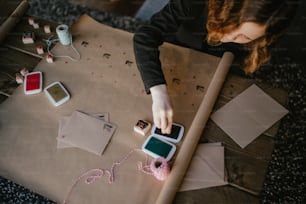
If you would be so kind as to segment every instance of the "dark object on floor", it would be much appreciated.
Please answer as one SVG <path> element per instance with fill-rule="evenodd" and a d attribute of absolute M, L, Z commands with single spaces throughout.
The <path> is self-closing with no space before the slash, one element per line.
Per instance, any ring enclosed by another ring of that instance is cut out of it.
<path fill-rule="evenodd" d="M 54 21 L 60 24 L 64 24 L 71 25 L 81 16 L 86 13 L 97 21 L 115 28 L 119 28 L 130 32 L 134 32 L 138 26 L 142 24 L 142 22 L 136 19 L 129 16 L 122 16 L 114 14 L 109 12 L 94 10 L 82 5 L 72 4 L 62 0 L 44 0 L 40 1 L 36 0 L 32 0 L 30 4 L 30 8 L 27 12 L 28 15 L 37 17 L 48 20 Z"/>
<path fill-rule="evenodd" d="M 21 203 L 38 204 L 52 204 L 56 203 L 31 191 L 19 185 L 0 176 L 0 203 L 7 204 L 17 204 Z"/>

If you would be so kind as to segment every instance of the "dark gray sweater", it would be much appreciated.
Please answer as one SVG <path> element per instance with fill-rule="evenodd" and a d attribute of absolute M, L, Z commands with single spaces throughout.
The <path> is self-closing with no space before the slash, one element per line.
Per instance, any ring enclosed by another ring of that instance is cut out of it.
<path fill-rule="evenodd" d="M 162 10 L 154 15 L 149 22 L 144 25 L 140 26 L 134 35 L 133 42 L 134 40 L 134 49 L 137 65 L 141 75 L 147 93 L 150 93 L 149 89 L 153 86 L 166 83 L 161 67 L 161 63 L 159 59 L 159 51 L 158 47 L 165 41 L 205 52 L 217 56 L 221 56 L 226 51 L 231 51 L 237 56 L 244 56 L 246 51 L 244 49 L 242 45 L 233 43 L 224 43 L 221 45 L 216 47 L 208 45 L 206 41 L 207 32 L 206 28 L 207 10 L 207 0 L 171 0 Z"/>

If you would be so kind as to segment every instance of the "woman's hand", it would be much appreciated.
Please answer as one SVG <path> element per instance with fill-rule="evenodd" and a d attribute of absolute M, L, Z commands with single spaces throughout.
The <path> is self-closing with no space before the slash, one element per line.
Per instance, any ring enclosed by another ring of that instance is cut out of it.
<path fill-rule="evenodd" d="M 163 85 L 159 85 L 151 87 L 150 90 L 152 97 L 152 108 L 154 123 L 158 128 L 160 128 L 162 133 L 165 134 L 170 134 L 173 120 L 173 110 L 171 104 L 170 99 L 168 95 L 166 85 L 162 84 Z"/>

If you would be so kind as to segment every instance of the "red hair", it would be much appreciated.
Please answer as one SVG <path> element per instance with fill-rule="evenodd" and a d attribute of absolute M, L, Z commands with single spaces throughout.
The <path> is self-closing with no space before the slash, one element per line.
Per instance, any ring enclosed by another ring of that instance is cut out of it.
<path fill-rule="evenodd" d="M 208 0 L 208 17 L 206 27 L 208 31 L 207 42 L 212 45 L 218 45 L 224 34 L 232 31 L 238 28 L 243 22 L 252 22 L 266 26 L 266 30 L 265 35 L 245 45 L 246 49 L 250 52 L 244 61 L 244 71 L 249 74 L 254 72 L 264 63 L 270 59 L 270 52 L 272 45 L 281 34 L 293 15 L 296 8 L 296 4 L 289 3 L 285 0 L 243 0 L 239 1 L 235 0 Z"/>

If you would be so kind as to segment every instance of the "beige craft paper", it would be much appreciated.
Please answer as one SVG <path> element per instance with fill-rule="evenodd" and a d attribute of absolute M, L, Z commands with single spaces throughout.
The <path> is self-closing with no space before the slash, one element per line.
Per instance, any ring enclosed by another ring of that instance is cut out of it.
<path fill-rule="evenodd" d="M 77 111 L 74 111 L 71 116 L 66 122 L 66 124 L 62 127 L 61 134 L 58 140 L 70 145 L 76 147 L 92 152 L 98 155 L 101 155 L 112 136 L 115 131 L 116 127 L 114 124 L 111 124 L 88 115 Z"/>
<path fill-rule="evenodd" d="M 133 127 L 139 119 L 152 121 L 151 96 L 146 95 L 135 61 L 132 40 L 133 34 L 102 25 L 84 14 L 72 28 L 74 46 L 81 54 L 81 61 L 75 62 L 62 58 L 58 58 L 50 64 L 43 60 L 35 67 L 35 71 L 42 71 L 44 75 L 44 85 L 56 81 L 63 82 L 71 95 L 71 99 L 64 105 L 55 108 L 43 93 L 32 95 L 25 95 L 21 86 L 16 89 L 13 95 L 0 105 L 0 169 L 1 175 L 14 181 L 59 203 L 61 203 L 73 182 L 85 171 L 92 168 L 110 168 L 113 162 L 122 160 L 133 148 L 140 148 L 146 138 L 133 134 Z M 159 181 L 152 176 L 137 171 L 137 162 L 146 160 L 144 153 L 137 151 L 126 161 L 122 165 L 115 168 L 115 182 L 109 185 L 106 177 L 90 185 L 80 182 L 73 191 L 67 203 L 109 203 L 116 204 L 171 203 L 180 185 L 205 124 L 231 63 L 232 55 L 228 54 L 222 59 L 203 53 L 170 44 L 165 43 L 160 48 L 163 68 L 168 84 L 170 96 L 173 103 L 175 122 L 184 125 L 186 134 L 179 147 L 169 178 L 163 182 Z M 111 116 L 111 121 L 117 125 L 116 131 L 102 156 L 97 155 L 76 148 L 70 149 L 57 149 L 58 120 L 63 116 L 70 115 L 74 110 L 79 110 L 89 113 L 108 112 Z M 68 46 L 58 44 L 51 50 L 60 55 L 73 55 L 74 51 Z"/>
<path fill-rule="evenodd" d="M 28 3 L 26 0 L 23 0 L 14 11 L 0 26 L 0 45 L 6 36 L 14 27 L 20 20 L 28 7 L 29 4 Z"/>
<path fill-rule="evenodd" d="M 179 190 L 181 191 L 185 191 L 198 189 L 211 187 L 215 186 L 226 185 L 227 183 L 225 179 L 224 153 L 224 147 L 220 143 L 214 144 L 216 143 L 208 143 L 204 144 L 199 144 L 190 164 L 190 165 Z"/>
<path fill-rule="evenodd" d="M 247 146 L 250 143 L 257 137 L 288 113 L 288 110 L 287 110 L 277 102 L 258 87 L 254 84 L 252 85 L 232 100 L 211 115 L 211 119 L 222 129 L 239 145 L 243 148 Z"/>
<path fill-rule="evenodd" d="M 62 116 L 64 117 L 60 118 L 59 124 L 59 128 L 57 140 L 57 148 L 64 148 L 75 147 L 70 144 L 71 143 L 66 143 L 64 140 L 63 142 L 60 138 L 62 134 L 63 136 L 62 130 L 64 126 L 65 126 L 67 122 L 70 118 L 72 116 Z M 109 117 L 108 113 L 103 113 L 99 114 L 90 114 L 91 116 L 96 118 L 100 120 L 102 120 L 106 122 L 109 122 Z M 102 135 L 100 136 L 103 136 L 103 132 Z M 105 148 L 104 146 L 103 150 Z M 110 139 L 109 137 L 108 140 Z"/>

